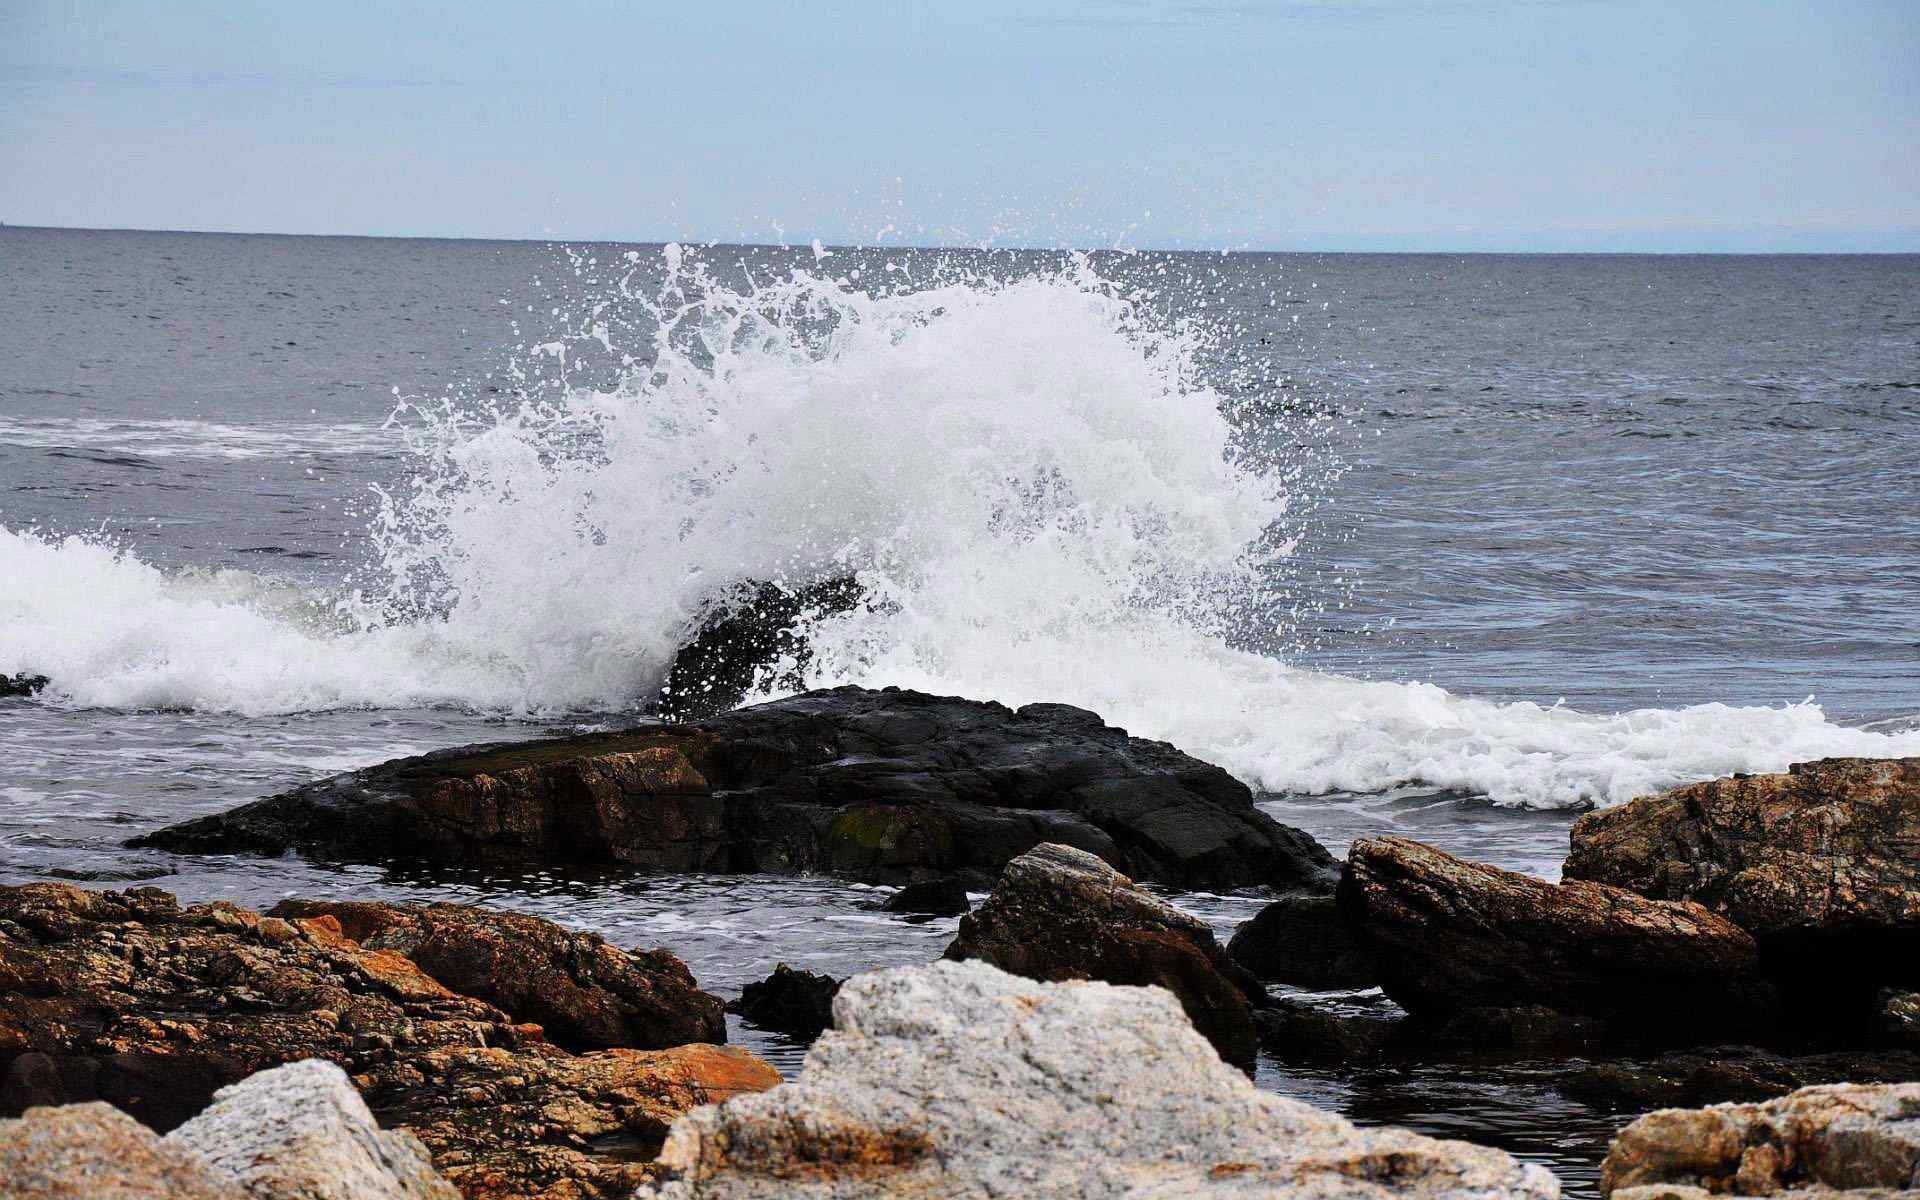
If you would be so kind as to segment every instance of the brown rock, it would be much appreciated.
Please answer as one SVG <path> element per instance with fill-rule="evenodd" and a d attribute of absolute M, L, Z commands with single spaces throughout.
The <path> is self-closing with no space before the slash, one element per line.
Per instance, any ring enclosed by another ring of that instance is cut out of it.
<path fill-rule="evenodd" d="M 1405 838 L 1379 836 L 1354 843 L 1337 894 L 1342 913 L 1368 944 L 1386 993 L 1415 1014 L 1445 1016 L 1467 1009 L 1537 1005 L 1607 1021 L 1608 1026 L 1662 1039 L 1683 1039 L 1704 1027 L 1719 1032 L 1765 1025 L 1772 1014 L 1773 992 L 1759 977 L 1758 951 L 1751 936 L 1696 904 L 1656 902 L 1620 889 L 1581 881 L 1555 885 L 1521 874 L 1463 860 Z"/>
<path fill-rule="evenodd" d="M 943 956 L 951 960 L 979 960 L 1016 975 L 1040 981 L 1099 980 L 1114 984 L 1163 986 L 1177 998 L 1193 1024 L 1229 1062 L 1250 1067 L 1258 1050 L 1249 994 L 1265 999 L 1256 982 L 1246 978 L 1218 944 L 1208 925 L 1149 894 L 1096 857 L 1063 845 L 1043 845 L 1012 861 L 987 900 L 961 920 L 958 935 Z"/>
<path fill-rule="evenodd" d="M 434 1151 L 435 1165 L 473 1198 L 614 1196 L 643 1173 L 645 1147 L 679 1105 L 778 1082 L 772 1069 L 746 1053 L 696 1045 L 655 1052 L 612 1050 L 577 1056 L 545 1041 L 539 1027 L 518 1022 L 490 1003 L 452 991 L 395 950 L 368 949 L 345 935 L 335 914 L 284 920 L 219 903 L 181 908 L 169 894 L 148 887 L 115 894 L 37 883 L 0 889 L 0 1113 L 16 1113 L 29 1106 L 105 1099 L 155 1128 L 170 1129 L 207 1107 L 216 1089 L 280 1064 L 318 1056 L 344 1068 L 383 1124 L 406 1126 Z"/>
<path fill-rule="evenodd" d="M 1835 1052 L 1807 1055 L 1783 1055 L 1752 1046 L 1717 1046 L 1661 1055 L 1653 1059 L 1604 1061 L 1569 1070 L 1561 1077 L 1560 1092 L 1586 1103 L 1622 1111 L 1768 1100 L 1809 1086 L 1842 1083 L 1887 1083 L 1920 1082 L 1920 1054 L 1898 1050 Z"/>
<path fill-rule="evenodd" d="M 238 1182 L 218 1171 L 196 1153 L 168 1143 L 124 1113 L 105 1103 L 88 1103 L 55 1108 L 35 1107 L 18 1120 L 0 1120 L 0 1195 L 10 1200 L 249 1200 Z"/>
<path fill-rule="evenodd" d="M 269 911 L 269 919 L 333 916 L 345 935 L 368 949 L 395 951 L 450 988 L 496 1005 L 519 1021 L 540 1024 L 551 1041 L 574 1050 L 614 1047 L 654 1049 L 694 1042 L 726 1042 L 725 1019 L 721 1000 L 698 989 L 686 965 L 666 950 L 625 952 L 592 934 L 574 931 L 537 917 L 456 904 L 406 905 L 388 903 L 292 899 Z"/>
<path fill-rule="evenodd" d="M 1806 1195 L 1911 1196 L 1920 1185 L 1920 1084 L 1868 1085 L 1844 1084 L 1809 1088 L 1763 1104 L 1658 1110 L 1628 1125 L 1615 1140 L 1601 1169 L 1601 1195 L 1606 1198 L 1639 1188 L 1701 1188 L 1708 1194 L 1745 1196 Z M 1636 1197 L 1660 1195 L 1657 1191 L 1633 1193 Z"/>

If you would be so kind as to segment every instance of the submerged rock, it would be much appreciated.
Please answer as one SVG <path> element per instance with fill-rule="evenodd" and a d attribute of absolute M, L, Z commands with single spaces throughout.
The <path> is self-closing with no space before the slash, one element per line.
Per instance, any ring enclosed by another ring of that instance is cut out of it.
<path fill-rule="evenodd" d="M 728 1005 L 728 1009 L 758 1027 L 810 1039 L 831 1025 L 833 1000 L 843 982 L 823 974 L 792 968 L 781 962 L 766 980 L 745 985 L 740 998 Z"/>
<path fill-rule="evenodd" d="M 1582 881 L 1554 885 L 1529 876 L 1459 859 L 1406 838 L 1378 837 L 1354 842 L 1338 891 L 1340 909 L 1368 945 L 1386 993 L 1416 1015 L 1444 1017 L 1469 1009 L 1539 1006 L 1603 1020 L 1612 1028 L 1671 1043 L 1701 1034 L 1768 1026 L 1775 995 L 1760 976 L 1757 946 L 1749 934 L 1696 904 L 1653 901 L 1621 889 Z"/>
<path fill-rule="evenodd" d="M 855 609 L 864 593 L 854 578 L 842 577 L 792 589 L 771 583 L 743 583 L 708 606 L 691 637 L 676 654 L 655 704 L 660 717 L 673 721 L 699 720 L 735 708 L 762 682 L 780 690 L 800 690 L 813 653 L 800 627 L 805 617 L 834 616 Z"/>
<path fill-rule="evenodd" d="M 1871 1032 L 1878 989 L 1888 985 L 1920 988 L 1920 758 L 1880 760 L 1830 759 L 1792 765 L 1785 774 L 1740 776 L 1695 784 L 1583 816 L 1573 827 L 1565 876 L 1623 887 L 1650 898 L 1696 901 L 1757 936 L 1769 972 L 1784 989 L 1803 1026 L 1845 1038 Z"/>
<path fill-rule="evenodd" d="M 166 1141 L 112 1105 L 97 1102 L 30 1109 L 18 1120 L 0 1120 L 0 1194 L 11 1200 L 252 1200 L 235 1179 L 220 1172 L 195 1151 Z"/>
<path fill-rule="evenodd" d="M 741 1050 L 697 1044 L 656 1051 L 614 1049 L 576 1055 L 546 1041 L 543 1032 L 481 999 L 459 994 L 394 950 L 370 949 L 347 937 L 332 914 L 287 921 L 219 902 L 183 908 L 164 891 L 93 892 L 51 883 L 0 888 L 0 1115 L 35 1106 L 106 1100 L 156 1129 L 173 1129 L 207 1108 L 217 1090 L 266 1069 L 312 1057 L 343 1067 L 382 1124 L 406 1127 L 428 1145 L 436 1166 L 471 1200 L 542 1196 L 552 1188 L 580 1198 L 622 1196 L 652 1171 L 646 1153 L 685 1109 L 779 1082 L 773 1068 Z"/>
<path fill-rule="evenodd" d="M 1159 985 L 1180 1001 L 1187 1017 L 1227 1061 L 1251 1068 L 1259 1043 L 1252 1019 L 1252 1001 L 1265 1002 L 1264 991 L 1228 958 L 1206 923 L 1145 892 L 1102 860 L 1068 846 L 1041 845 L 1009 863 L 1001 881 L 979 907 L 961 920 L 958 935 L 945 952 L 946 959 L 984 961 L 1007 972 L 1042 981 L 1095 980 L 1124 985 Z"/>
<path fill-rule="evenodd" d="M 1369 1060 L 1386 1051 L 1400 1033 L 1406 1018 L 1388 1015 L 1330 1011 L 1290 998 L 1283 998 L 1252 1014 L 1263 1051 L 1284 1062 L 1349 1063 Z"/>
<path fill-rule="evenodd" d="M 1086 1199 L 1215 1196 L 1360 1200 L 1413 1196 L 1459 1200 L 1547 1200 L 1560 1194 L 1553 1176 L 1497 1150 L 1386 1129 L 1361 1130 L 1339 1117 L 1259 1090 L 1221 1061 L 1165 990 L 1090 983 L 1042 984 L 1010 976 L 982 963 L 945 963 L 865 974 L 847 982 L 835 1004 L 836 1028 L 814 1044 L 799 1080 L 767 1093 L 692 1113 L 675 1123 L 658 1163 L 672 1178 L 640 1190 L 643 1200 L 1037 1196 Z"/>
<path fill-rule="evenodd" d="M 1281 897 L 1238 927 L 1227 944 L 1228 954 L 1260 980 L 1289 984 L 1312 990 L 1363 989 L 1377 985 L 1377 974 L 1360 939 L 1347 926 L 1332 895 L 1300 894 Z"/>
<path fill-rule="evenodd" d="M 1920 1082 L 1920 1054 L 1904 1051 L 1859 1051 L 1787 1056 L 1750 1046 L 1717 1046 L 1663 1055 L 1652 1059 L 1600 1062 L 1573 1069 L 1563 1076 L 1558 1090 L 1585 1103 L 1626 1111 L 1771 1099 L 1808 1086 L 1848 1082 L 1867 1083 Z"/>
<path fill-rule="evenodd" d="M 882 911 L 933 916 L 957 916 L 966 914 L 971 908 L 966 881 L 949 875 L 937 880 L 908 884 L 888 898 L 882 906 Z"/>
<path fill-rule="evenodd" d="M 1660 1110 L 1635 1120 L 1617 1136 L 1601 1169 L 1601 1196 L 1623 1200 L 1656 1200 L 1661 1197 L 1713 1195 L 1752 1196 L 1810 1196 L 1911 1197 L 1920 1186 L 1920 1084 L 1841 1085 L 1808 1088 L 1763 1104 Z"/>
<path fill-rule="evenodd" d="M 332 916 L 345 935 L 368 949 L 397 951 L 448 987 L 498 1006 L 518 1020 L 540 1024 L 551 1041 L 573 1050 L 619 1047 L 654 1049 L 694 1042 L 724 1043 L 727 1037 L 721 999 L 699 990 L 689 969 L 666 950 L 625 952 L 588 933 L 573 931 L 538 917 L 446 903 L 426 905 L 292 899 L 275 906 L 267 915 L 291 919 Z"/>
<path fill-rule="evenodd" d="M 308 1060 L 256 1074 L 216 1093 L 213 1105 L 168 1135 L 167 1142 L 196 1152 L 220 1173 L 238 1182 L 252 1200 L 459 1200 L 460 1192 L 435 1172 L 419 1139 L 404 1131 L 382 1131 L 353 1085 L 338 1067 L 320 1060 Z"/>
<path fill-rule="evenodd" d="M 36 695 L 43 691 L 50 681 L 47 676 L 34 674 L 22 673 L 11 676 L 0 674 L 0 697 L 28 697 Z"/>
<path fill-rule="evenodd" d="M 848 687 L 796 696 L 690 724 L 447 751 L 389 762 L 134 839 L 130 844 L 184 852 L 280 854 L 292 849 L 348 859 L 511 863 L 616 862 L 665 871 L 794 873 L 822 869 L 869 881 L 906 882 L 966 870 L 994 870 L 1041 842 L 1063 842 L 1099 855 L 1139 878 L 1193 888 L 1330 886 L 1333 860 L 1312 838 L 1257 811 L 1247 788 L 1225 772 L 1168 746 L 1107 727 L 1092 713 L 1060 705 L 1005 706 L 889 689 L 876 691 Z"/>

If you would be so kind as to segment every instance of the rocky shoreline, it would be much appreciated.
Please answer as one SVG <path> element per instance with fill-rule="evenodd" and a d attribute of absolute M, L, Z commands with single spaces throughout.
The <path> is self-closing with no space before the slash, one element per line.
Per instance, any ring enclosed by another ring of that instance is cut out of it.
<path fill-rule="evenodd" d="M 940 964 L 829 978 L 798 961 L 726 1006 L 754 1025 L 818 1039 L 797 1081 L 725 1042 L 722 1005 L 672 953 L 616 945 L 538 918 L 457 904 L 290 898 L 262 913 L 223 903 L 182 906 L 157 888 L 94 892 L 54 883 L 0 889 L 0 1117 L 0 1156 L 46 1153 L 54 1121 L 74 1120 L 74 1161 L 136 1135 L 98 1102 L 159 1133 L 189 1126 L 250 1078 L 268 1096 L 296 1062 L 337 1065 L 374 1124 L 415 1137 L 438 1175 L 389 1194 L 513 1198 L 953 1195 L 1551 1196 L 1560 1183 L 1494 1149 L 1374 1129 L 1251 1089 L 1255 1055 L 1315 1064 L 1563 1063 L 1555 1087 L 1622 1115 L 1600 1191 L 1617 1196 L 1920 1194 L 1920 759 L 1823 760 L 1776 775 L 1703 782 L 1581 818 L 1561 884 L 1465 860 L 1401 836 L 1360 837 L 1340 863 L 1303 832 L 1270 819 L 1225 772 L 1074 710 L 840 688 L 675 725 L 443 752 L 358 771 L 133 840 L 156 851 L 553 866 L 594 862 L 654 871 L 832 872 L 848 880 L 901 885 L 896 911 L 965 915 Z M 1168 892 L 1252 888 L 1272 899 L 1229 938 L 1167 901 Z M 191 1174 L 193 1149 L 150 1134 L 139 1154 L 95 1156 Z M 1374 987 L 1387 999 L 1363 1009 L 1317 999 Z M 1674 1117 L 1648 1108 L 1744 1102 Z"/>

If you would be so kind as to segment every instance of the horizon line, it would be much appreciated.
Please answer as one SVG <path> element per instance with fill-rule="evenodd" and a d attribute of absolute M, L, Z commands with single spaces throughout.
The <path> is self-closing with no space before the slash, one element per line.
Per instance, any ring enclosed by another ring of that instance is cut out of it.
<path fill-rule="evenodd" d="M 1795 250 L 1681 249 L 1524 249 L 1454 248 L 1441 245 L 1417 248 L 1386 248 L 1345 245 L 1288 247 L 1136 246 L 1075 246 L 1051 244 L 972 244 L 904 241 L 883 243 L 840 242 L 814 238 L 803 241 L 730 241 L 725 239 L 588 237 L 421 234 L 326 233 L 127 226 L 72 226 L 0 222 L 0 229 L 55 232 L 140 233 L 196 236 L 500 243 L 512 245 L 593 245 L 659 247 L 671 244 L 689 247 L 808 251 L 816 242 L 827 251 L 937 251 L 979 253 L 1188 254 L 1235 255 L 1325 254 L 1643 257 L 1797 257 L 1843 256 L 1920 257 L 1920 248 L 1890 250 L 1856 249 Z M 1920 243 L 1920 230 L 1883 230 L 1861 235 L 1911 237 Z M 1364 235 L 1388 240 L 1416 235 L 1379 234 Z"/>

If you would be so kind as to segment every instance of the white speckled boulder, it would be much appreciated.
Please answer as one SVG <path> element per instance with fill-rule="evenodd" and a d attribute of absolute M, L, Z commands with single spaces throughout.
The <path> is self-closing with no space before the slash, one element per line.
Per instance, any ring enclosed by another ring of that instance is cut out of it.
<path fill-rule="evenodd" d="M 1393 1130 L 1361 1130 L 1340 1117 L 1257 1090 L 1195 1031 L 1172 996 L 1158 987 L 1123 987 L 1093 982 L 1037 983 L 974 961 L 872 972 L 847 982 L 834 1002 L 836 1026 L 816 1043 L 797 1082 L 687 1114 L 674 1124 L 659 1162 L 674 1178 L 642 1189 L 639 1197 L 667 1200 L 1049 1197 L 1080 1198 L 1272 1197 L 1281 1200 L 1375 1200 L 1404 1197 L 1456 1200 L 1550 1200 L 1561 1194 L 1555 1177 L 1500 1151 Z"/>
<path fill-rule="evenodd" d="M 314 1058 L 259 1073 L 216 1092 L 214 1104 L 167 1136 L 166 1142 L 197 1154 L 221 1174 L 235 1179 L 253 1200 L 460 1200 L 458 1191 L 436 1173 L 422 1144 L 409 1132 L 380 1130 L 357 1090 L 338 1066 Z"/>
<path fill-rule="evenodd" d="M 0 1196 L 6 1200 L 249 1200 L 237 1182 L 189 1149 L 165 1141 L 131 1117 L 102 1101 L 59 1106 L 30 1107 L 20 1119 L 0 1120 Z"/>

